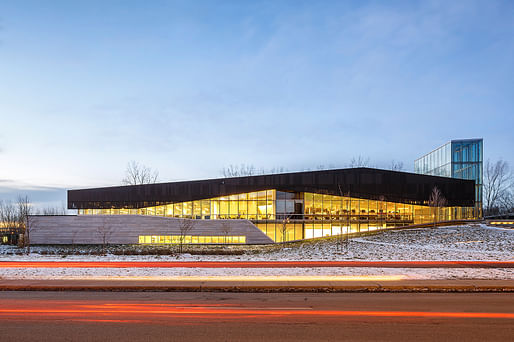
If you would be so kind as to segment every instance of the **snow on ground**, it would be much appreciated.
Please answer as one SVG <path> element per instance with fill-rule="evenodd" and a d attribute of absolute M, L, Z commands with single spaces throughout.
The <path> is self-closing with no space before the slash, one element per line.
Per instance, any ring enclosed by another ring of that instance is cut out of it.
<path fill-rule="evenodd" d="M 286 248 L 263 248 L 261 252 L 256 252 L 240 255 L 197 255 L 183 254 L 175 256 L 143 255 L 110 255 L 104 256 L 84 255 L 56 256 L 35 254 L 27 255 L 10 255 L 14 247 L 0 246 L 0 261 L 16 260 L 37 261 L 51 260 L 74 261 L 171 261 L 190 261 L 307 260 L 472 260 L 509 261 L 514 260 L 514 230 L 490 227 L 483 225 L 467 225 L 436 228 L 427 228 L 385 231 L 375 235 L 351 239 L 342 249 L 335 240 L 310 241 Z M 284 268 L 262 269 L 157 268 L 106 269 L 0 269 L 0 279 L 41 279 L 103 277 L 151 277 L 157 280 L 173 277 L 212 276 L 264 276 L 275 277 L 285 275 L 312 276 L 399 275 L 412 279 L 514 279 L 514 269 L 421 269 L 345 268 Z"/>
<path fill-rule="evenodd" d="M 499 260 L 503 261 L 514 260 L 514 230 L 500 229 L 491 228 L 484 225 L 474 226 L 454 226 L 450 227 L 395 230 L 385 231 L 375 235 L 350 239 L 342 254 L 338 252 L 337 242 L 320 242 L 303 246 L 297 249 L 283 250 L 268 254 L 268 260 L 301 260 L 305 259 L 318 260 L 489 260 L 494 261 Z"/>
<path fill-rule="evenodd" d="M 514 271 L 510 269 L 478 269 L 466 268 L 460 269 L 438 268 L 416 269 L 394 268 L 364 268 L 352 267 L 346 268 L 332 267 L 324 268 L 204 268 L 128 268 L 124 269 L 108 268 L 90 268 L 80 269 L 76 268 L 24 269 L 4 269 L 0 275 L 0 279 L 89 279 L 108 278 L 116 280 L 144 278 L 148 280 L 160 280 L 175 279 L 179 277 L 183 280 L 189 279 L 194 280 L 199 277 L 216 277 L 222 279 L 233 277 L 258 277 L 270 280 L 278 280 L 282 277 L 293 276 L 315 276 L 342 277 L 369 276 L 381 276 L 385 279 L 396 276 L 400 279 L 514 279 Z"/>
<path fill-rule="evenodd" d="M 204 261 L 269 260 L 273 261 L 282 260 L 385 260 L 478 260 L 501 261 L 514 260 L 514 229 L 495 228 L 484 225 L 467 225 L 436 228 L 427 228 L 383 231 L 375 235 L 350 239 L 347 244 L 343 243 L 342 249 L 335 240 L 327 240 L 307 241 L 294 245 L 286 245 L 283 249 L 279 246 L 267 246 L 258 250 L 254 248 L 246 254 L 238 255 L 192 255 L 187 253 L 175 255 L 67 255 L 64 260 L 63 255 L 43 255 L 36 253 L 28 255 L 13 255 L 12 252 L 20 249 L 12 246 L 0 246 L 0 261 L 14 260 L 21 261 L 49 260 L 84 261 L 140 261 L 179 260 Z M 32 251 L 37 251 L 40 247 L 35 247 Z"/>

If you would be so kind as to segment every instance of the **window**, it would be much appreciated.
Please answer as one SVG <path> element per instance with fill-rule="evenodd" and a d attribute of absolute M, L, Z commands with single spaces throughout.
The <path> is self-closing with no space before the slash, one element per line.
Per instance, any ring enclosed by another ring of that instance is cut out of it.
<path fill-rule="evenodd" d="M 246 236 L 194 236 L 188 235 L 184 236 L 176 235 L 167 235 L 163 236 L 159 235 L 150 235 L 146 236 L 138 236 L 138 244 L 180 244 L 182 238 L 184 244 L 211 244 L 209 243 L 218 244 L 246 244 Z"/>

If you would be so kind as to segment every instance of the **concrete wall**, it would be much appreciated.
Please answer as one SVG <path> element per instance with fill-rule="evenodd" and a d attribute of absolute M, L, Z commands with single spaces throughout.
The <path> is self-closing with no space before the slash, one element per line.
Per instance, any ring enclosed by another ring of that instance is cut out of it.
<path fill-rule="evenodd" d="M 180 235 L 180 222 L 184 219 L 139 215 L 80 215 L 76 216 L 29 216 L 30 244 L 101 244 L 103 239 L 102 231 L 107 231 L 106 235 L 108 244 L 137 244 L 139 235 Z M 192 220 L 195 224 L 192 230 L 186 235 L 225 236 L 221 229 L 223 221 L 229 222 L 231 229 L 229 235 L 246 236 L 246 244 L 262 244 L 273 243 L 273 241 L 248 220 Z"/>

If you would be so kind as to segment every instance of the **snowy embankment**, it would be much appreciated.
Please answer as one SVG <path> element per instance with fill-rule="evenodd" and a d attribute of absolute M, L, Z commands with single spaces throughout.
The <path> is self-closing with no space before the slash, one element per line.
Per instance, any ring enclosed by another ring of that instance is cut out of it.
<path fill-rule="evenodd" d="M 0 261 L 16 260 L 39 261 L 51 260 L 82 261 L 134 261 L 167 261 L 193 261 L 303 260 L 375 260 L 379 261 L 398 260 L 469 260 L 510 261 L 514 260 L 514 230 L 488 227 L 484 225 L 470 225 L 438 228 L 434 229 L 428 228 L 406 230 L 386 231 L 375 235 L 352 239 L 341 248 L 336 241 L 326 241 L 306 242 L 295 247 L 271 250 L 264 249 L 261 253 L 237 255 L 197 255 L 159 256 L 155 255 L 135 256 L 112 255 L 102 256 L 74 255 L 65 257 L 34 254 L 28 255 L 12 255 L 6 254 L 8 247 L 1 247 Z M 374 275 L 391 276 L 400 275 L 410 279 L 514 279 L 514 269 L 429 269 L 335 268 L 289 268 L 257 269 L 157 268 L 103 269 L 0 269 L 0 279 L 63 279 L 105 277 L 121 279 L 139 277 L 161 280 L 177 277 L 190 277 L 257 276 L 274 277 L 287 275 L 308 276 L 337 276 Z"/>

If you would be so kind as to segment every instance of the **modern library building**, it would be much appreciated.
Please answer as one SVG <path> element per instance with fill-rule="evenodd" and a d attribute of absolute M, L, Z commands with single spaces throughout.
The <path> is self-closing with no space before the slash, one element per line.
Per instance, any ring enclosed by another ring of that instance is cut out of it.
<path fill-rule="evenodd" d="M 469 180 L 369 168 L 340 169 L 263 175 L 151 184 L 72 190 L 68 190 L 68 208 L 77 210 L 77 216 L 34 217 L 29 218 L 34 227 L 31 233 L 31 243 L 38 244 L 71 243 L 96 243 L 105 242 L 115 244 L 174 244 L 178 243 L 205 244 L 255 244 L 291 241 L 422 224 L 436 221 L 459 221 L 476 219 L 479 214 L 475 205 L 475 181 Z M 434 188 L 438 188 L 446 200 L 444 206 L 429 202 Z M 186 235 L 182 227 L 188 227 Z"/>
<path fill-rule="evenodd" d="M 414 172 L 416 173 L 463 179 L 475 180 L 475 204 L 480 216 L 482 216 L 483 180 L 483 138 L 476 138 L 474 139 L 466 139 L 452 140 L 417 159 L 414 164 Z"/>

